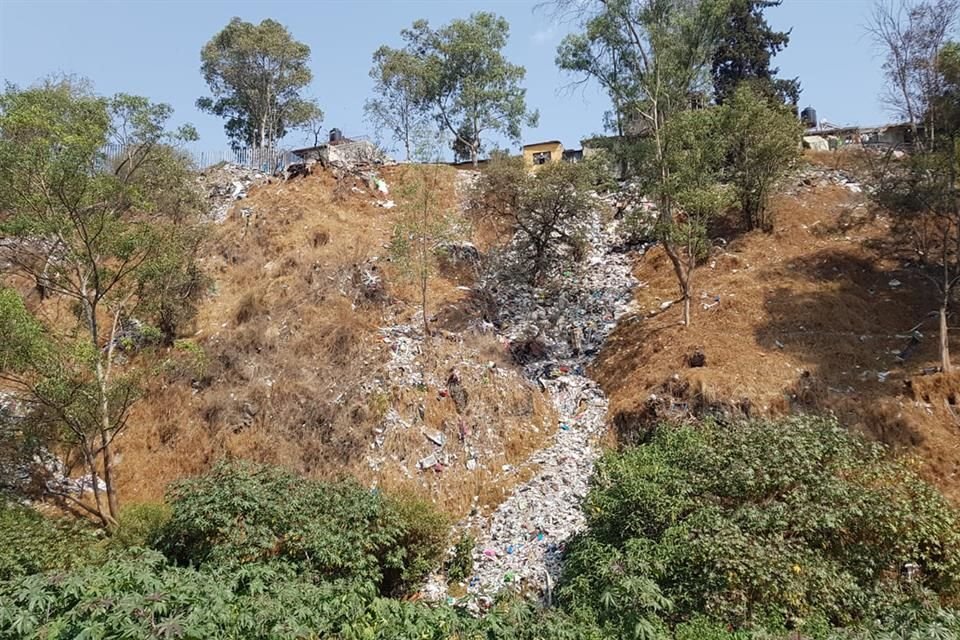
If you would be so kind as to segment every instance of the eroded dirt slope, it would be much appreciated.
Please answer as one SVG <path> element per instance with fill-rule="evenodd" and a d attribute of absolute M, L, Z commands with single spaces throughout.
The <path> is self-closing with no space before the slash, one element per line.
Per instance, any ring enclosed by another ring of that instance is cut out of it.
<path fill-rule="evenodd" d="M 557 430 L 554 413 L 543 393 L 513 366 L 503 344 L 492 334 L 469 330 L 457 333 L 438 331 L 428 344 L 422 343 L 417 288 L 390 258 L 389 241 L 402 214 L 402 195 L 420 171 L 430 171 L 437 182 L 436 210 L 456 216 L 455 171 L 446 167 L 387 167 L 379 173 L 391 192 L 384 195 L 375 182 L 364 177 L 326 172 L 252 188 L 249 197 L 236 203 L 215 231 L 203 265 L 213 284 L 197 318 L 194 334 L 166 355 L 119 446 L 121 490 L 128 502 L 159 498 L 169 481 L 202 471 L 223 456 L 279 463 L 309 475 L 328 477 L 351 475 L 368 484 L 414 490 L 456 514 L 465 513 L 474 503 L 496 502 L 521 476 L 501 473 L 504 465 L 517 464 Z M 438 311 L 466 296 L 471 270 L 459 268 L 438 273 L 430 282 L 430 308 Z M 447 387 L 454 371 L 468 400 L 458 407 Z M 400 206 L 381 207 L 390 199 Z"/>
<path fill-rule="evenodd" d="M 927 315 L 937 308 L 928 283 L 897 261 L 890 217 L 873 206 L 851 174 L 816 163 L 788 183 L 772 204 L 778 221 L 774 233 L 739 233 L 733 226 L 717 230 L 718 245 L 710 259 L 695 274 L 695 300 L 692 327 L 679 326 L 680 308 L 666 305 L 678 295 L 670 264 L 661 249 L 652 249 L 635 266 L 637 312 L 619 323 L 593 371 L 610 398 L 612 419 L 622 440 L 637 440 L 658 419 L 713 412 L 736 415 L 776 415 L 799 411 L 832 411 L 850 425 L 913 456 L 922 472 L 955 501 L 960 497 L 960 446 L 960 415 L 956 407 L 960 393 L 959 381 L 925 373 L 938 366 L 936 318 Z M 705 366 L 695 368 L 697 352 L 704 354 Z M 953 348 L 960 344 L 954 330 Z"/>

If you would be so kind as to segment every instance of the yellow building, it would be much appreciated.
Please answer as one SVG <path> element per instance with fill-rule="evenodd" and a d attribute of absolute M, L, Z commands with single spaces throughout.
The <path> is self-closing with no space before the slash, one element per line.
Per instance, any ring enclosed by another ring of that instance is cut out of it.
<path fill-rule="evenodd" d="M 560 162 L 563 158 L 564 149 L 561 142 L 555 140 L 524 145 L 522 149 L 524 161 L 527 166 L 533 167 L 554 162 Z"/>

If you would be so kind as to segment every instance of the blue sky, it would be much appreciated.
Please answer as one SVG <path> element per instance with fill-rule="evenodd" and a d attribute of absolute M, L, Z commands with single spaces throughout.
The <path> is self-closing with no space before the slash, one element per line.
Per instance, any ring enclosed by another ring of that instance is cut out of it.
<path fill-rule="evenodd" d="M 199 52 L 204 43 L 234 16 L 256 22 L 269 17 L 281 22 L 312 49 L 311 66 L 315 78 L 309 91 L 319 99 L 329 127 L 338 126 L 347 136 L 371 133 L 363 117 L 363 104 L 373 88 L 368 75 L 372 51 L 382 44 L 400 45 L 399 32 L 417 18 L 427 18 L 435 26 L 478 10 L 494 11 L 506 17 L 512 26 L 507 56 L 527 69 L 528 104 L 540 110 L 539 127 L 524 131 L 524 142 L 558 138 L 568 147 L 577 147 L 580 139 L 600 130 L 608 101 L 595 89 L 564 91 L 571 79 L 553 66 L 556 46 L 572 25 L 554 23 L 546 12 L 533 10 L 538 2 L 523 0 L 406 0 L 306 1 L 132 0 L 125 2 L 42 0 L 0 0 L 0 78 L 25 86 L 55 71 L 90 77 L 99 93 L 129 92 L 172 104 L 177 122 L 193 122 L 201 136 L 196 149 L 215 150 L 227 147 L 220 119 L 196 111 L 194 100 L 207 92 L 199 70 Z M 814 105 L 820 116 L 838 124 L 875 124 L 889 120 L 878 100 L 882 85 L 879 60 L 863 30 L 872 0 L 785 0 L 782 6 L 767 11 L 768 22 L 780 29 L 792 28 L 791 44 L 776 60 L 784 77 L 799 76 L 802 84 L 801 106 Z M 296 132 L 285 141 L 295 146 L 305 138 Z"/>

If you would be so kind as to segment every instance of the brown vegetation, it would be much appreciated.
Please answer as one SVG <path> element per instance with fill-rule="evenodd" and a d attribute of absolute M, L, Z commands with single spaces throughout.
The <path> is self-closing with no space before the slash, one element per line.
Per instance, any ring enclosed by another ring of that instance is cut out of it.
<path fill-rule="evenodd" d="M 233 208 L 231 217 L 218 229 L 203 265 L 215 288 L 200 308 L 196 334 L 169 351 L 137 409 L 129 433 L 121 444 L 120 484 L 127 502 L 159 498 L 169 480 L 203 471 L 221 457 L 240 458 L 277 463 L 318 478 L 352 475 L 366 483 L 418 491 L 457 515 L 466 512 L 474 502 L 495 502 L 520 476 L 502 471 L 503 465 L 516 465 L 552 434 L 556 422 L 540 392 L 522 380 L 495 337 L 473 333 L 435 337 L 423 356 L 429 379 L 445 381 L 451 368 L 458 367 L 470 396 L 469 410 L 460 416 L 438 386 L 419 389 L 394 383 L 385 368 L 391 353 L 377 329 L 410 321 L 417 307 L 416 287 L 401 277 L 389 260 L 388 244 L 399 213 L 376 206 L 377 196 L 362 178 L 319 172 L 305 178 L 261 186 Z M 461 300 L 466 273 L 447 278 L 443 273 L 431 279 L 432 306 L 438 311 Z M 444 433 L 452 463 L 441 472 L 417 469 L 417 461 L 434 450 L 423 432 Z M 416 167 L 392 167 L 381 172 L 396 199 Z M 440 207 L 455 209 L 454 170 L 440 166 L 441 182 Z M 466 470 L 459 431 L 468 430 L 471 446 L 484 453 L 476 470 Z M 384 417 L 390 408 L 411 421 L 408 429 L 383 429 Z"/>

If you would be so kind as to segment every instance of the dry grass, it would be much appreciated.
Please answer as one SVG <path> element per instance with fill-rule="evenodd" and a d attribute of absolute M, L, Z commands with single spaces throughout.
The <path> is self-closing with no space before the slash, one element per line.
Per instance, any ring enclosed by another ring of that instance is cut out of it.
<path fill-rule="evenodd" d="M 636 438 L 656 419 L 692 412 L 721 412 L 740 415 L 777 415 L 793 411 L 828 411 L 875 438 L 918 456 L 922 471 L 956 501 L 960 498 L 960 419 L 955 412 L 957 380 L 921 375 L 923 369 L 937 366 L 935 319 L 926 317 L 936 306 L 926 282 L 902 269 L 885 249 L 891 239 L 889 220 L 873 210 L 864 197 L 838 186 L 810 188 L 774 200 L 778 226 L 773 234 L 756 233 L 728 237 L 729 244 L 695 273 L 695 301 L 692 327 L 681 327 L 678 305 L 656 314 L 662 301 L 677 297 L 677 286 L 665 255 L 658 248 L 649 252 L 636 267 L 636 277 L 647 284 L 636 291 L 637 314 L 621 323 L 595 366 L 595 373 L 611 398 L 611 413 L 621 437 Z M 909 330 L 923 321 L 923 338 L 902 362 L 895 355 L 910 345 Z M 705 352 L 706 367 L 690 368 L 685 360 L 696 348 Z M 901 281 L 901 287 L 890 287 L 891 280 Z"/>
<path fill-rule="evenodd" d="M 520 476 L 500 471 L 503 464 L 516 465 L 553 433 L 556 422 L 540 392 L 526 384 L 503 356 L 503 347 L 491 336 L 434 337 L 427 368 L 444 381 L 451 367 L 458 366 L 470 395 L 469 412 L 457 417 L 449 398 L 441 398 L 437 387 L 420 390 L 391 386 L 383 368 L 391 354 L 376 329 L 412 320 L 418 308 L 419 288 L 390 263 L 387 243 L 403 211 L 374 206 L 378 196 L 359 178 L 320 172 L 306 178 L 262 186 L 234 208 L 232 217 L 219 228 L 203 264 L 216 289 L 201 306 L 193 342 L 203 349 L 202 362 L 195 362 L 195 354 L 171 349 L 163 373 L 152 380 L 146 398 L 136 406 L 130 429 L 120 443 L 119 480 L 124 501 L 159 499 L 169 481 L 202 471 L 221 458 L 241 458 L 281 464 L 317 478 L 353 475 L 365 483 L 418 491 L 458 516 L 475 504 L 496 503 Z M 418 471 L 415 464 L 434 447 L 423 437 L 423 430 L 442 431 L 454 447 L 462 421 L 472 433 L 471 444 L 485 454 L 480 468 L 468 472 L 462 452 L 443 473 Z M 401 203 L 405 186 L 418 177 L 418 171 L 434 171 L 441 187 L 437 206 L 448 211 L 456 207 L 455 172 L 445 167 L 402 166 L 384 169 L 381 174 L 392 189 L 389 197 Z M 446 308 L 462 303 L 465 274 L 440 274 L 430 281 L 430 311 L 444 316 Z M 423 406 L 423 420 L 408 430 L 389 434 L 381 449 L 374 449 L 376 431 L 390 407 L 405 416 L 415 416 Z M 367 463 L 369 454 L 383 455 L 389 462 L 376 471 Z M 381 285 L 370 288 L 359 272 L 376 274 Z M 500 374 L 486 366 L 491 360 Z"/>

